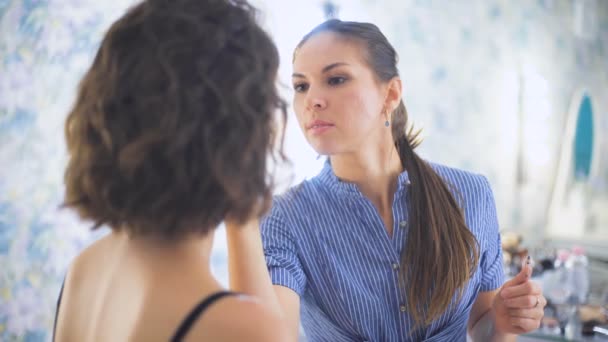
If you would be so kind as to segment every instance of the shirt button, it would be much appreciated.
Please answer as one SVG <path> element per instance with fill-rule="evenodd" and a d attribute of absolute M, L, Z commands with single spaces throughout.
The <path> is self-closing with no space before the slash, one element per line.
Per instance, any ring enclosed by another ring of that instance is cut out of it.
<path fill-rule="evenodd" d="M 403 305 L 400 306 L 400 311 L 403 312 L 404 312 L 408 309 Z"/>
<path fill-rule="evenodd" d="M 403 220 L 405 221 L 402 221 L 399 223 L 400 227 L 405 228 L 407 225 L 407 221 Z"/>
<path fill-rule="evenodd" d="M 394 270 L 397 270 L 399 267 L 400 266 L 396 263 L 393 263 L 392 266 Z"/>

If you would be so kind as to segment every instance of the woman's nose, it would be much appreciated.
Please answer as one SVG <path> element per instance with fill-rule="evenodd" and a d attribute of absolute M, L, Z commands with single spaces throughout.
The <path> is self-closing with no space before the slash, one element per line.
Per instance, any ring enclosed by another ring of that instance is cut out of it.
<path fill-rule="evenodd" d="M 325 109 L 327 106 L 327 101 L 322 98 L 318 96 L 312 96 L 309 98 L 308 105 L 309 109 L 314 110 L 316 111 Z"/>

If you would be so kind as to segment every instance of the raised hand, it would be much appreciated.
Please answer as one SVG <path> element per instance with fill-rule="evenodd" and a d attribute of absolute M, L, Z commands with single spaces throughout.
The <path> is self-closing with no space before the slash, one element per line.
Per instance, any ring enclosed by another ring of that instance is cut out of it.
<path fill-rule="evenodd" d="M 520 334 L 530 332 L 539 328 L 541 320 L 544 315 L 544 308 L 547 302 L 542 293 L 540 286 L 531 280 L 532 271 L 531 258 L 528 256 L 519 274 L 505 283 L 494 300 L 493 307 L 496 316 L 496 327 L 498 331 L 505 333 Z"/>

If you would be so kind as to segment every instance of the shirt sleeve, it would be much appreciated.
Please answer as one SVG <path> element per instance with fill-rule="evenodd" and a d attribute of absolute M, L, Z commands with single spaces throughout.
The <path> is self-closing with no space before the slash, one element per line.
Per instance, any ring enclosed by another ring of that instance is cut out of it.
<path fill-rule="evenodd" d="M 287 287 L 291 289 L 301 296 L 304 292 L 307 280 L 298 256 L 296 240 L 289 228 L 279 207 L 275 202 L 268 215 L 261 220 L 261 232 L 264 251 L 267 267 L 273 284 Z"/>
<path fill-rule="evenodd" d="M 485 203 L 481 218 L 483 223 L 482 232 L 485 241 L 479 244 L 483 247 L 480 257 L 481 281 L 481 286 L 480 291 L 484 292 L 494 290 L 500 287 L 504 282 L 503 257 L 495 202 L 492 190 L 488 181 L 485 177 L 483 178 L 485 197 Z"/>

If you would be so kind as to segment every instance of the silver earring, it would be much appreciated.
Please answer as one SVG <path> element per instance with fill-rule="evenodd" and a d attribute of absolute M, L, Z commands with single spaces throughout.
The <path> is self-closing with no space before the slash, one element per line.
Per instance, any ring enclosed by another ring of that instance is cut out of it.
<path fill-rule="evenodd" d="M 388 120 L 385 121 L 385 126 L 388 127 L 390 126 L 390 124 Z"/>

